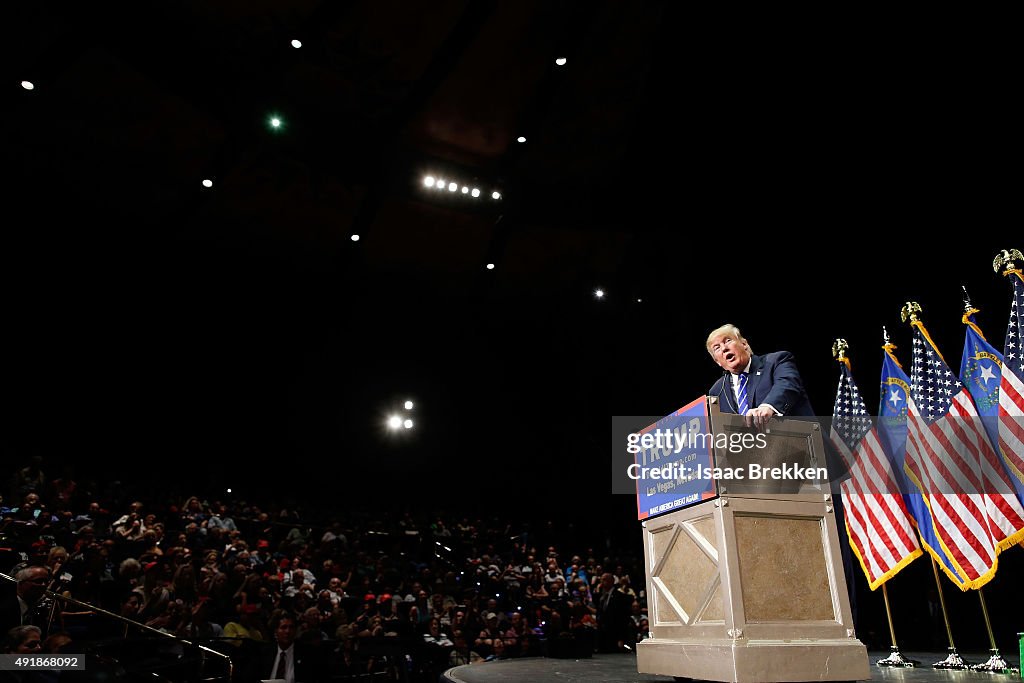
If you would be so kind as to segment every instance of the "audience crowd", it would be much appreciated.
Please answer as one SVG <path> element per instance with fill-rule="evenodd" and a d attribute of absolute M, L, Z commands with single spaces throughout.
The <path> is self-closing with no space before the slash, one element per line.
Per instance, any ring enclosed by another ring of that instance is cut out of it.
<path fill-rule="evenodd" d="M 449 666 L 522 656 L 588 656 L 594 652 L 628 652 L 647 635 L 647 608 L 641 560 L 607 543 L 595 548 L 560 523 L 515 519 L 514 505 L 502 506 L 504 514 L 478 518 L 452 512 L 396 512 L 391 508 L 334 511 L 254 499 L 177 497 L 167 491 L 145 491 L 117 482 L 77 482 L 70 468 L 51 480 L 37 457 L 14 473 L 0 508 L 0 569 L 17 581 L 5 582 L 1 613 L 6 652 L 60 653 L 157 636 L 136 623 L 231 655 L 238 681 L 270 679 L 278 650 L 295 645 L 294 680 L 355 680 L 368 675 L 386 680 L 433 680 Z M 167 638 L 162 652 L 179 658 L 187 644 Z M 123 621 L 95 611 L 91 605 L 121 616 Z"/>

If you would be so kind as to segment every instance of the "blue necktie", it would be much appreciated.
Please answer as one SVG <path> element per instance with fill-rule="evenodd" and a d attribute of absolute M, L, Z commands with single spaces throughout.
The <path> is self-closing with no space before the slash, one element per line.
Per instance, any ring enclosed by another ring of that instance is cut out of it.
<path fill-rule="evenodd" d="M 749 408 L 746 386 L 748 375 L 745 371 L 739 375 L 738 388 L 738 415 L 745 415 Z"/>

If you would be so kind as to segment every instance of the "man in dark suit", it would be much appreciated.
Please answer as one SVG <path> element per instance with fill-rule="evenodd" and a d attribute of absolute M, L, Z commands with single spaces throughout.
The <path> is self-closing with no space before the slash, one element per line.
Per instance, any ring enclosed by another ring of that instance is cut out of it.
<path fill-rule="evenodd" d="M 50 573 L 48 568 L 44 566 L 28 566 L 20 569 L 15 573 L 16 586 L 15 591 L 0 599 L 0 629 L 4 632 L 13 627 L 22 625 L 31 624 L 41 618 L 36 612 L 41 599 L 45 596 L 47 586 L 50 581 Z"/>
<path fill-rule="evenodd" d="M 718 397 L 721 411 L 725 413 L 741 414 L 741 384 L 746 394 L 746 410 L 742 411 L 753 425 L 763 427 L 774 417 L 811 417 L 815 415 L 792 354 L 787 351 L 780 351 L 762 355 L 753 355 L 749 344 L 735 325 L 726 324 L 712 331 L 707 338 L 706 348 L 716 363 L 724 369 L 724 375 L 709 389 L 708 395 Z"/>
<path fill-rule="evenodd" d="M 630 612 L 631 602 L 627 596 L 616 588 L 614 576 L 610 573 L 603 573 L 594 596 L 594 603 L 598 625 L 598 651 L 604 653 L 630 651 L 635 641 L 630 632 Z"/>
<path fill-rule="evenodd" d="M 792 354 L 786 350 L 762 355 L 753 355 L 749 343 L 734 324 L 725 324 L 712 331 L 706 340 L 706 349 L 724 373 L 709 390 L 708 395 L 718 397 L 721 412 L 746 415 L 748 423 L 763 429 L 773 417 L 814 419 L 815 415 Z M 840 536 L 840 548 L 854 620 L 857 614 L 854 580 L 855 576 L 848 536 L 845 532 L 844 508 L 841 496 L 834 496 L 836 521 Z M 834 493 L 839 493 L 838 482 L 849 475 L 835 454 L 829 449 L 826 441 L 826 462 Z"/>
<path fill-rule="evenodd" d="M 316 683 L 326 679 L 325 655 L 315 646 L 296 642 L 297 626 L 295 618 L 289 614 L 281 614 L 271 619 L 270 625 L 275 637 L 275 643 L 261 647 L 259 652 L 249 663 L 238 680 L 254 683 L 263 680 L 282 680 L 288 683 Z"/>

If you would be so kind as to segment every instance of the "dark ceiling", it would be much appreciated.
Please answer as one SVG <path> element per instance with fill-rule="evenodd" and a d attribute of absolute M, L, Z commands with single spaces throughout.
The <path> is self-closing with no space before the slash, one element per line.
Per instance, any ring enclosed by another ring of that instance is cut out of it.
<path fill-rule="evenodd" d="M 611 415 L 664 414 L 700 394 L 717 373 L 701 349 L 707 330 L 728 319 L 744 327 L 757 348 L 793 348 L 805 367 L 816 408 L 830 413 L 834 376 L 828 352 L 833 336 L 851 337 L 869 397 L 877 372 L 881 324 L 907 338 L 896 317 L 904 299 L 921 298 L 950 345 L 958 343 L 960 280 L 989 311 L 990 336 L 1000 339 L 1006 288 L 987 267 L 995 250 L 1019 241 L 1019 220 L 1006 217 L 1020 182 L 1004 168 L 1021 144 L 1013 89 L 1000 86 L 1008 64 L 999 39 L 974 48 L 893 23 L 801 16 L 706 16 L 675 2 L 244 2 L 18 4 L 11 12 L 7 82 L 34 81 L 34 91 L 16 89 L 5 147 L 13 170 L 3 259 L 13 353 L 9 442 L 18 451 L 61 455 L 80 449 L 101 450 L 117 463 L 147 451 L 218 457 L 260 452 L 362 462 L 378 458 L 381 439 L 365 426 L 395 398 L 411 393 L 423 403 L 424 431 L 405 457 L 431 463 L 451 457 L 468 470 L 509 454 L 564 479 L 586 469 L 588 486 L 604 486 L 605 428 Z M 501 189 L 503 199 L 470 201 L 421 187 L 425 172 Z M 281 115 L 285 129 L 273 133 L 265 123 L 271 114 Z M 609 292 L 601 303 L 590 295 L 599 285 Z"/>

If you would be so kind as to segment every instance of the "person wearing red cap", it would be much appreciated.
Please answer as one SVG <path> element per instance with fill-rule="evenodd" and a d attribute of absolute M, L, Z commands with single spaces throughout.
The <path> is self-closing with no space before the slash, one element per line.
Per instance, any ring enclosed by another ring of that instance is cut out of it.
<path fill-rule="evenodd" d="M 270 552 L 270 545 L 268 541 L 264 540 L 257 541 L 256 548 L 251 552 L 250 562 L 254 569 L 259 572 L 268 572 L 272 571 L 277 574 L 278 568 Z"/>

